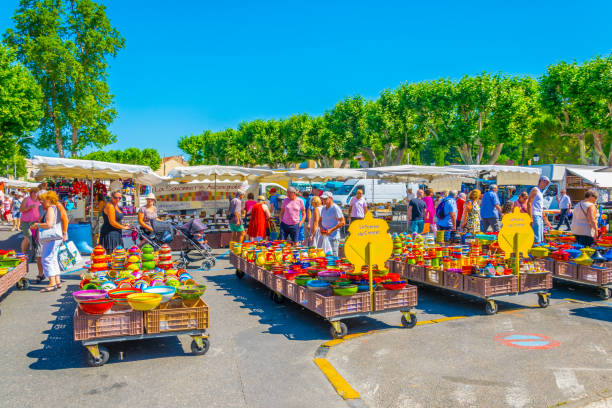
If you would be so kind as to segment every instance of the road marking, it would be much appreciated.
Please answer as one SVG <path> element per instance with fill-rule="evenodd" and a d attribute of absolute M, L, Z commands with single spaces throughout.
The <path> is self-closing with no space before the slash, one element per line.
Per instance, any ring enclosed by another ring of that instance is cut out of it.
<path fill-rule="evenodd" d="M 528 406 L 530 402 L 529 394 L 526 388 L 525 384 L 516 383 L 512 386 L 506 388 L 505 400 L 508 405 L 513 408 L 522 408 Z"/>
<path fill-rule="evenodd" d="M 335 369 L 327 359 L 323 358 L 315 358 L 314 360 L 317 365 L 330 382 L 340 396 L 345 399 L 355 399 L 360 398 L 360 394 L 351 387 L 348 383 Z"/>
<path fill-rule="evenodd" d="M 547 349 L 554 348 L 560 345 L 560 343 L 555 341 L 548 337 L 543 335 L 528 333 L 504 333 L 495 337 L 494 340 L 502 344 L 512 347 L 526 349 Z"/>
<path fill-rule="evenodd" d="M 477 398 L 475 392 L 475 386 L 468 384 L 456 384 L 455 388 L 453 392 L 453 397 L 460 405 L 465 406 L 474 406 L 477 402 Z"/>
<path fill-rule="evenodd" d="M 502 323 L 503 328 L 505 332 L 513 332 L 514 330 L 512 322 L 510 319 L 505 319 Z"/>
<path fill-rule="evenodd" d="M 561 369 L 553 371 L 557 387 L 567 396 L 576 399 L 580 398 L 586 395 L 585 389 L 583 385 L 579 383 L 577 378 L 573 370 L 569 369 Z"/>

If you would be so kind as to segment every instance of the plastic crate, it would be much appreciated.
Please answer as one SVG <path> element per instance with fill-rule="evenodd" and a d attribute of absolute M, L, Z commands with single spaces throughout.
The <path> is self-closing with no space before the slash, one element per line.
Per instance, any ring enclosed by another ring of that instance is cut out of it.
<path fill-rule="evenodd" d="M 394 273 L 395 271 L 395 261 L 392 259 L 390 259 L 385 262 L 385 266 L 390 273 Z"/>
<path fill-rule="evenodd" d="M 514 293 L 518 291 L 518 280 L 516 275 L 505 275 L 507 276 L 493 277 L 464 276 L 464 291 L 479 296 L 485 297 Z"/>
<path fill-rule="evenodd" d="M 417 305 L 417 287 L 412 285 L 408 285 L 400 290 L 376 290 L 374 293 L 374 310 L 379 311 L 404 307 L 407 308 L 413 307 Z"/>
<path fill-rule="evenodd" d="M 520 274 L 520 291 L 523 292 L 535 290 L 546 290 L 552 288 L 552 273 L 541 273 L 537 274 Z"/>
<path fill-rule="evenodd" d="M 209 327 L 209 309 L 207 304 L 200 298 L 194 307 L 190 307 L 159 309 L 144 312 L 145 331 L 150 334 L 167 332 L 194 329 L 205 329 Z"/>
<path fill-rule="evenodd" d="M 327 318 L 349 314 L 361 313 L 370 311 L 370 296 L 369 292 L 358 293 L 351 296 L 326 296 L 310 291 L 311 310 L 325 318 Z"/>
<path fill-rule="evenodd" d="M 586 266 L 582 265 L 578 267 L 578 279 L 585 282 L 600 285 L 604 285 L 612 283 L 612 267 L 604 265 L 603 267 Z"/>
<path fill-rule="evenodd" d="M 542 269 L 549 272 L 554 272 L 555 270 L 555 260 L 550 258 L 535 258 L 535 263 Z"/>
<path fill-rule="evenodd" d="M 462 291 L 464 287 L 463 281 L 464 276 L 460 273 L 453 272 L 449 271 L 443 271 L 443 278 L 444 286 L 451 289 Z"/>
<path fill-rule="evenodd" d="M 0 296 L 7 292 L 22 278 L 26 276 L 28 271 L 28 267 L 27 262 L 23 261 L 8 271 L 7 273 L 0 277 Z"/>
<path fill-rule="evenodd" d="M 234 266 L 234 268 L 237 264 L 237 257 L 234 253 L 230 251 L 229 256 L 229 261 L 230 265 Z"/>
<path fill-rule="evenodd" d="M 296 285 L 295 295 L 295 299 L 292 299 L 299 305 L 312 310 L 314 309 L 313 302 L 311 294 L 312 292 L 307 287 Z"/>
<path fill-rule="evenodd" d="M 272 273 L 269 273 L 266 285 L 272 290 L 283 295 L 285 295 L 285 283 L 286 279 Z"/>
<path fill-rule="evenodd" d="M 407 276 L 407 272 L 408 268 L 412 265 L 407 265 L 406 263 L 399 261 L 393 261 L 393 272 L 398 274 L 403 278 L 408 278 Z"/>
<path fill-rule="evenodd" d="M 443 285 L 443 274 L 441 270 L 434 269 L 430 268 L 426 268 L 425 271 L 425 281 L 430 284 L 441 286 Z"/>
<path fill-rule="evenodd" d="M 255 267 L 252 277 L 260 282 L 265 283 L 266 275 L 272 273 L 263 268 L 257 267 Z"/>
<path fill-rule="evenodd" d="M 144 333 L 143 318 L 143 312 L 131 310 L 111 310 L 104 314 L 100 315 L 94 315 L 85 313 L 77 306 L 74 315 L 73 325 L 74 329 L 74 340 L 77 341 L 111 337 L 139 335 Z"/>
<path fill-rule="evenodd" d="M 409 279 L 414 281 L 421 282 L 425 282 L 425 267 L 421 265 L 409 265 L 411 266 L 409 274 Z"/>
<path fill-rule="evenodd" d="M 283 294 L 289 299 L 293 301 L 296 301 L 297 297 L 297 293 L 299 286 L 294 281 L 285 279 L 283 281 L 284 286 L 283 287 Z"/>
<path fill-rule="evenodd" d="M 574 279 L 578 279 L 578 265 L 574 263 L 562 262 L 555 262 L 555 266 L 553 271 L 554 275 L 567 278 Z"/>

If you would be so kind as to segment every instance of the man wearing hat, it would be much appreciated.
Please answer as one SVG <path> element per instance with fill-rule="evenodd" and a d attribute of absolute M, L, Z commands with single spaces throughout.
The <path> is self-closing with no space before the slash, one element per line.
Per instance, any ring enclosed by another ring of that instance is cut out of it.
<path fill-rule="evenodd" d="M 340 239 L 340 233 L 338 230 L 345 225 L 345 220 L 340 207 L 333 202 L 333 194 L 327 190 L 320 196 L 323 203 L 323 207 L 321 211 L 320 224 L 320 230 L 323 242 L 327 238 L 331 247 L 331 252 L 334 256 L 338 256 L 338 252 Z M 324 250 L 326 245 L 321 245 Z"/>
<path fill-rule="evenodd" d="M 532 218 L 532 227 L 534 231 L 534 243 L 541 243 L 544 239 L 544 230 L 543 207 L 544 201 L 543 192 L 550 183 L 550 179 L 543 175 L 539 180 L 538 185 L 531 190 L 527 204 L 528 214 L 530 214 Z"/>

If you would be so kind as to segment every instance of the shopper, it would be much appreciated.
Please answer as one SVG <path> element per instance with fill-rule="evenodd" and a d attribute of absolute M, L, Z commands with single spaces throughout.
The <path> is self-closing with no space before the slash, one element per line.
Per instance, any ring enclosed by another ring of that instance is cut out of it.
<path fill-rule="evenodd" d="M 416 197 L 414 193 L 412 188 L 408 188 L 407 191 L 406 201 L 409 203 L 412 200 Z"/>
<path fill-rule="evenodd" d="M 12 231 L 19 231 L 20 229 L 21 214 L 20 209 L 23 198 L 23 193 L 19 192 L 14 192 L 14 196 L 12 204 L 12 212 L 13 226 Z"/>
<path fill-rule="evenodd" d="M 307 225 L 307 217 L 309 205 L 308 200 L 308 192 L 305 191 L 298 194 L 299 199 L 303 202 L 305 211 L 304 210 L 304 215 L 300 214 L 300 226 L 298 232 L 298 242 L 305 242 L 305 230 Z"/>
<path fill-rule="evenodd" d="M 12 213 L 11 215 L 12 209 L 12 201 L 13 201 L 10 195 L 8 193 L 4 198 L 3 204 L 4 216 L 4 220 L 9 224 L 13 223 L 12 222 Z"/>
<path fill-rule="evenodd" d="M 349 214 L 351 224 L 355 220 L 360 220 L 364 218 L 368 210 L 367 202 L 363 197 L 363 189 L 358 189 L 354 197 L 352 197 L 349 203 Z"/>
<path fill-rule="evenodd" d="M 428 214 L 427 206 L 424 200 L 423 202 L 424 193 L 422 189 L 418 189 L 417 192 L 416 197 L 411 200 L 408 205 L 408 219 L 409 229 L 412 234 L 420 234 L 423 232 L 425 220 Z"/>
<path fill-rule="evenodd" d="M 41 203 L 44 213 L 40 222 L 35 223 L 31 226 L 38 231 L 39 237 L 43 230 L 54 230 L 56 233 L 56 239 L 51 239 L 47 241 L 41 242 L 41 258 L 42 270 L 44 274 L 49 280 L 49 284 L 44 288 L 40 290 L 41 293 L 54 291 L 61 287 L 60 274 L 60 269 L 58 261 L 58 253 L 62 238 L 61 214 L 57 206 L 58 202 L 57 193 L 50 191 L 40 196 Z"/>
<path fill-rule="evenodd" d="M 331 252 L 331 255 L 338 256 L 339 243 L 341 238 L 338 230 L 345 225 L 345 220 L 341 210 L 333 201 L 333 196 L 331 192 L 324 192 L 321 197 L 324 205 L 321 211 L 320 230 L 321 235 L 322 235 L 320 247 L 324 249 L 326 253 Z"/>
<path fill-rule="evenodd" d="M 321 236 L 320 229 L 320 224 L 322 205 L 322 199 L 318 196 L 314 196 L 311 201 L 311 216 L 309 225 L 309 229 L 308 246 L 313 247 L 320 247 Z"/>
<path fill-rule="evenodd" d="M 311 193 L 307 191 L 302 191 L 302 197 L 304 201 L 306 218 L 303 225 L 304 233 L 304 242 L 307 243 L 308 239 L 307 239 L 310 233 L 310 222 L 312 215 Z"/>
<path fill-rule="evenodd" d="M 490 226 L 494 232 L 498 232 L 500 228 L 499 225 L 499 221 L 501 210 L 500 202 L 497 193 L 498 189 L 497 185 L 493 184 L 489 187 L 489 191 L 484 194 L 482 198 L 481 211 L 481 220 L 482 232 L 487 232 Z"/>
<path fill-rule="evenodd" d="M 474 189 L 469 193 L 468 198 L 464 206 L 463 211 L 461 222 L 461 229 L 467 233 L 476 234 L 480 232 L 480 218 L 481 212 L 479 202 L 481 195 L 480 190 Z"/>
<path fill-rule="evenodd" d="M 561 189 L 560 195 L 557 199 L 559 204 L 560 213 L 560 217 L 556 229 L 560 230 L 561 225 L 566 224 L 568 228 L 568 230 L 571 229 L 570 222 L 568 217 L 571 211 L 572 205 L 571 200 L 567 193 L 565 189 Z"/>
<path fill-rule="evenodd" d="M 521 213 L 528 213 L 528 200 L 529 196 L 527 192 L 526 191 L 522 191 L 519 196 L 515 202 L 513 207 L 518 207 Z"/>
<path fill-rule="evenodd" d="M 459 193 L 456 200 L 457 208 L 457 228 L 460 228 L 461 221 L 463 216 L 463 210 L 466 200 L 466 194 L 462 192 L 460 193 Z"/>
<path fill-rule="evenodd" d="M 528 204 L 528 214 L 530 214 L 532 218 L 532 227 L 534 231 L 534 243 L 541 243 L 544 239 L 544 230 L 543 207 L 544 200 L 542 191 L 550 184 L 550 179 L 545 176 L 540 177 L 537 187 L 533 187 L 529 195 Z"/>
<path fill-rule="evenodd" d="M 437 209 L 436 208 L 437 226 L 439 230 L 448 231 L 456 231 L 456 226 L 457 208 L 455 199 L 456 195 L 456 191 L 450 191 L 445 197 L 441 199 Z"/>
<path fill-rule="evenodd" d="M 248 228 L 251 215 L 251 212 L 252 208 L 257 202 L 254 198 L 254 194 L 250 192 L 250 193 L 247 194 L 247 200 L 244 205 L 245 216 L 244 217 L 244 224 L 245 228 Z"/>
<path fill-rule="evenodd" d="M 141 228 L 145 233 L 150 234 L 154 233 L 153 222 L 158 219 L 158 213 L 157 209 L 155 205 L 156 201 L 156 196 L 152 193 L 150 193 L 145 196 L 146 204 L 138 209 L 137 215 L 139 224 Z"/>
<path fill-rule="evenodd" d="M 281 207 L 280 218 L 281 222 L 280 227 L 280 239 L 298 242 L 299 228 L 302 226 L 305 219 L 305 206 L 303 200 L 298 198 L 297 191 L 294 187 L 290 186 L 287 190 L 288 197 L 283 200 Z"/>
<path fill-rule="evenodd" d="M 39 213 L 39 209 L 40 203 L 38 197 L 38 188 L 31 188 L 29 194 L 22 202 L 20 207 L 21 219 L 21 223 L 20 228 L 24 236 L 21 246 L 21 250 L 23 253 L 27 253 L 29 248 L 34 249 L 32 233 L 31 229 L 32 224 L 38 221 L 40 216 Z M 32 250 L 32 257 L 34 254 Z"/>
<path fill-rule="evenodd" d="M 269 207 L 267 206 L 265 196 L 259 196 L 256 204 L 252 206 L 247 235 L 249 238 L 254 240 L 265 239 L 268 235 L 268 224 L 271 216 Z"/>
<path fill-rule="evenodd" d="M 598 236 L 597 219 L 598 218 L 597 209 L 595 204 L 599 195 L 594 189 L 590 189 L 585 192 L 585 199 L 576 205 L 573 215 L 571 225 L 571 232 L 575 235 L 577 243 L 584 246 L 589 246 L 593 245 Z"/>
<path fill-rule="evenodd" d="M 434 222 L 435 209 L 434 205 L 433 194 L 433 190 L 429 188 L 425 190 L 425 196 L 423 199 L 426 205 L 425 224 L 429 225 L 429 227 L 425 227 L 425 231 L 429 230 L 429 232 L 435 233 L 436 230 Z"/>
<path fill-rule="evenodd" d="M 242 220 L 242 201 L 245 197 L 245 193 L 243 190 L 239 190 L 236 194 L 235 198 L 230 201 L 228 213 L 230 229 L 232 233 L 231 240 L 235 242 L 243 242 L 245 234 L 244 226 Z"/>
<path fill-rule="evenodd" d="M 99 241 L 101 227 L 104 221 L 102 215 L 107 202 L 103 193 L 96 193 L 96 204 L 94 208 L 94 213 L 98 213 L 94 220 L 93 231 L 92 231 L 95 237 L 95 245 L 97 245 Z"/>
<path fill-rule="evenodd" d="M 276 188 L 272 188 L 268 191 L 270 192 L 269 199 L 269 201 L 273 208 L 272 208 L 275 213 L 279 210 L 279 198 L 277 194 Z"/>
<path fill-rule="evenodd" d="M 105 205 L 103 212 L 103 223 L 100 234 L 100 243 L 105 249 L 107 254 L 111 253 L 119 246 L 123 245 L 122 231 L 130 229 L 130 227 L 122 224 L 122 222 L 124 215 L 119 205 L 122 198 L 122 193 L 116 190 L 111 193 L 111 201 Z"/>

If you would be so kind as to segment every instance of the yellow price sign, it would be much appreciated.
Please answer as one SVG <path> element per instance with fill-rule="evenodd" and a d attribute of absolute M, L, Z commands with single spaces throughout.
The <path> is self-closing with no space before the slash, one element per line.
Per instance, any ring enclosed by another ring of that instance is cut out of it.
<path fill-rule="evenodd" d="M 531 225 L 532 219 L 528 214 L 520 212 L 519 208 L 515 207 L 513 212 L 505 215 L 502 219 L 502 227 L 498 235 L 498 243 L 500 247 L 504 252 L 504 257 L 509 258 L 511 253 L 515 253 L 517 256 L 521 253 L 523 257 L 528 257 L 528 254 L 534 242 L 534 233 Z"/>

